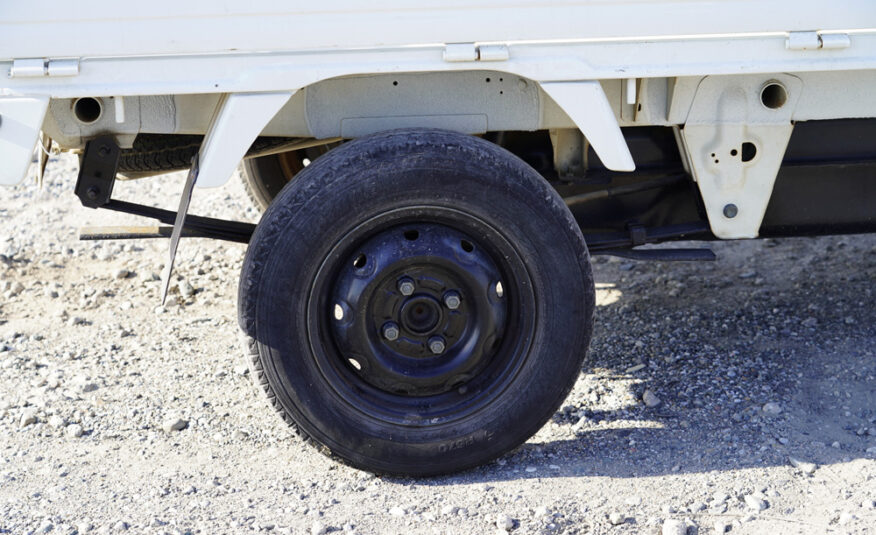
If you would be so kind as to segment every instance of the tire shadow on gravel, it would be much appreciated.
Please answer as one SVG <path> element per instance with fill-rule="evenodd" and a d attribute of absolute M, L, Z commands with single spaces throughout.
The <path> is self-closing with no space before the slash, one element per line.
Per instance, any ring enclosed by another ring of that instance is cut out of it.
<path fill-rule="evenodd" d="M 432 479 L 434 484 L 558 477 L 604 476 L 629 478 L 778 466 L 790 466 L 789 457 L 822 465 L 876 458 L 876 307 L 872 304 L 876 281 L 876 236 L 846 237 L 838 249 L 833 238 L 715 244 L 723 259 L 712 265 L 625 264 L 597 259 L 594 266 L 597 286 L 615 293 L 598 308 L 589 369 L 583 371 L 565 405 L 534 438 L 517 450 L 484 467 L 458 475 Z M 642 400 L 646 389 L 660 401 L 649 408 Z"/>

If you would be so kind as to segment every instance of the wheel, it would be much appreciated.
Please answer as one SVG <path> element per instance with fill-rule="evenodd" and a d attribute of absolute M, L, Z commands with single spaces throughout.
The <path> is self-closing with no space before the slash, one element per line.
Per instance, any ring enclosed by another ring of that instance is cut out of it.
<path fill-rule="evenodd" d="M 263 211 L 279 193 L 286 184 L 290 181 L 313 160 L 328 151 L 331 145 L 324 145 L 253 158 L 244 159 L 242 178 L 245 190 L 251 201 Z"/>
<path fill-rule="evenodd" d="M 244 261 L 239 292 L 239 322 L 249 341 L 255 379 L 264 387 L 272 404 L 291 425 L 336 457 L 356 467 L 375 472 L 420 476 L 446 473 L 476 466 L 515 448 L 537 431 L 562 403 L 579 374 L 591 336 L 594 292 L 588 252 L 576 223 L 558 195 L 534 170 L 505 150 L 475 137 L 437 130 L 399 130 L 358 139 L 329 152 L 300 173 L 269 206 L 253 236 Z"/>

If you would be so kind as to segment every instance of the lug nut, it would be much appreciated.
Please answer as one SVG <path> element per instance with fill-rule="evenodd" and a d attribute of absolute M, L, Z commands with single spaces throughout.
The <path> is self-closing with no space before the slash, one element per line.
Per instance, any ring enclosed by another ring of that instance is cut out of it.
<path fill-rule="evenodd" d="M 454 291 L 449 291 L 444 294 L 443 300 L 445 305 L 448 309 L 452 310 L 456 310 L 460 306 L 461 302 L 461 298 L 458 292 Z"/>
<path fill-rule="evenodd" d="M 430 351 L 434 354 L 440 354 L 444 352 L 445 348 L 445 343 L 443 338 L 437 336 L 429 339 L 428 344 Z"/>
<path fill-rule="evenodd" d="M 398 325 L 393 322 L 387 322 L 382 328 L 382 333 L 385 339 L 390 341 L 394 341 L 399 338 L 400 331 Z"/>
<path fill-rule="evenodd" d="M 404 277 L 398 281 L 398 290 L 405 296 L 409 296 L 413 293 L 415 289 L 415 285 L 413 280 L 408 277 Z"/>

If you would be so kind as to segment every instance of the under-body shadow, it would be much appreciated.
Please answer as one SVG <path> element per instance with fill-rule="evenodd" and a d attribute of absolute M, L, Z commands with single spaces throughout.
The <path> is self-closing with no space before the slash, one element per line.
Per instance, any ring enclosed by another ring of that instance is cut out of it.
<path fill-rule="evenodd" d="M 597 308 L 596 327 L 589 362 L 563 409 L 526 445 L 494 462 L 462 474 L 432 479 L 431 484 L 535 478 L 590 476 L 632 477 L 788 465 L 790 457 L 825 464 L 876 457 L 876 307 L 872 306 L 876 265 L 872 236 L 845 238 L 851 245 L 831 251 L 831 238 L 717 245 L 729 260 L 725 265 L 682 265 L 595 263 L 597 285 L 614 293 Z M 641 401 L 644 390 L 650 390 L 661 402 L 649 408 Z"/>

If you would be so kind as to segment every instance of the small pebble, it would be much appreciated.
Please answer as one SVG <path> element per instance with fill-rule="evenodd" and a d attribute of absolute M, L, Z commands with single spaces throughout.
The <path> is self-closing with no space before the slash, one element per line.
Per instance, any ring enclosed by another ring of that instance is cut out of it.
<path fill-rule="evenodd" d="M 768 503 L 763 499 L 754 495 L 745 495 L 744 500 L 745 504 L 751 509 L 756 511 L 760 511 L 764 510 L 768 507 Z"/>
<path fill-rule="evenodd" d="M 37 423 L 38 420 L 37 417 L 38 410 L 34 407 L 27 407 L 22 410 L 20 419 L 19 423 L 21 428 Z"/>
<path fill-rule="evenodd" d="M 807 462 L 796 459 L 792 457 L 789 457 L 789 461 L 791 465 L 799 470 L 803 473 L 809 475 L 813 474 L 817 470 L 817 466 L 815 463 Z"/>
<path fill-rule="evenodd" d="M 686 519 L 683 520 L 670 518 L 665 520 L 661 528 L 661 535 L 687 535 L 689 526 L 691 525 L 690 521 Z"/>
<path fill-rule="evenodd" d="M 616 526 L 626 523 L 627 517 L 621 513 L 617 512 L 613 512 L 608 515 L 608 519 L 611 524 Z"/>
<path fill-rule="evenodd" d="M 514 527 L 514 521 L 509 515 L 502 513 L 497 515 L 495 523 L 498 528 L 508 532 L 512 531 Z"/>
<path fill-rule="evenodd" d="M 170 418 L 164 422 L 162 428 L 166 433 L 170 433 L 174 431 L 180 431 L 188 427 L 188 421 L 181 418 Z"/>
<path fill-rule="evenodd" d="M 59 428 L 65 425 L 65 421 L 64 418 L 58 415 L 54 415 L 49 418 L 47 423 L 54 428 Z"/>
<path fill-rule="evenodd" d="M 857 516 L 849 512 L 844 512 L 839 516 L 838 523 L 841 525 L 845 525 L 855 520 L 857 520 Z"/>
<path fill-rule="evenodd" d="M 644 404 L 648 407 L 654 407 L 660 404 L 661 400 L 650 390 L 645 390 L 642 395 L 642 400 Z"/>
<path fill-rule="evenodd" d="M 769 416 L 778 416 L 782 411 L 782 407 L 777 403 L 773 402 L 769 402 L 764 404 L 762 408 L 763 413 Z"/>

